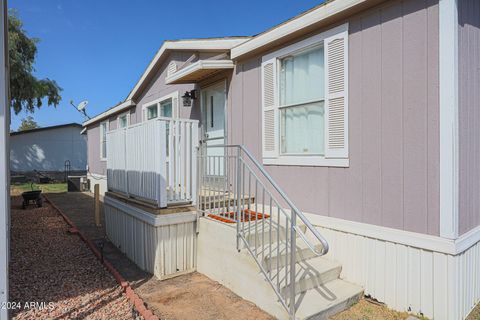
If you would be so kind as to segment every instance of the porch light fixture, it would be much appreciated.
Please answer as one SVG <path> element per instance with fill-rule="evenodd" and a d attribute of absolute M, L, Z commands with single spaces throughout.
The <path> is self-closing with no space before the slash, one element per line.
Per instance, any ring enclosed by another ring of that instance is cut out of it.
<path fill-rule="evenodd" d="M 183 102 L 183 106 L 186 107 L 191 107 L 192 105 L 192 100 L 196 100 L 197 99 L 196 90 L 194 89 L 195 90 L 187 91 L 186 91 L 182 97 Z"/>

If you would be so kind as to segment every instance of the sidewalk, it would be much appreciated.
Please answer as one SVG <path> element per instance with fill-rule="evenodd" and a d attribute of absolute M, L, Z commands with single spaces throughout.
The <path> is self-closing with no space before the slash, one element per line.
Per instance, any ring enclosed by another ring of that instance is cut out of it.
<path fill-rule="evenodd" d="M 94 221 L 94 197 L 89 193 L 53 193 L 48 195 L 49 199 L 68 216 L 77 227 L 82 232 L 100 249 L 100 244 L 104 242 L 104 256 L 130 284 L 135 291 L 152 311 L 161 319 L 231 319 L 235 320 L 252 319 L 273 319 L 273 318 L 248 301 L 244 300 L 218 283 L 197 272 L 162 281 L 141 270 L 115 247 L 106 237 L 102 219 L 102 227 L 96 227 Z"/>

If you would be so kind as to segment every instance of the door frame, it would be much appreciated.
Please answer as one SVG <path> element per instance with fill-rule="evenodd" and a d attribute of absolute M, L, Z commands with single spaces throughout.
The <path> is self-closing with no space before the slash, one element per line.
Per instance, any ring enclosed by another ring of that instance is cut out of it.
<path fill-rule="evenodd" d="M 205 95 L 205 91 L 214 87 L 220 87 L 220 85 L 223 85 L 224 101 L 225 101 L 224 106 L 224 144 L 228 144 L 228 119 L 227 114 L 228 106 L 227 83 L 227 79 L 222 79 L 224 80 L 217 81 L 206 86 L 200 88 L 200 95 L 201 117 L 201 128 L 202 126 L 201 135 L 201 142 L 206 144 L 205 133 L 206 135 L 206 128 L 205 126 L 206 116 Z"/>

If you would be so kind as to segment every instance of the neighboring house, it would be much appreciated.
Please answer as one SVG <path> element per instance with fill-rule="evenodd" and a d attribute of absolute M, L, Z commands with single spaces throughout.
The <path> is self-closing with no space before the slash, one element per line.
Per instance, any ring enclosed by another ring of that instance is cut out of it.
<path fill-rule="evenodd" d="M 58 125 L 15 132 L 10 133 L 10 169 L 13 175 L 20 174 L 29 176 L 34 175 L 35 170 L 45 173 L 52 178 L 63 179 L 67 162 L 70 166 L 70 171 L 83 174 L 86 172 L 87 158 L 87 144 L 85 135 L 81 135 L 82 125 L 75 123 Z"/>
<path fill-rule="evenodd" d="M 195 269 L 222 283 L 276 317 L 326 315 L 346 307 L 362 292 L 394 309 L 438 319 L 463 319 L 480 299 L 480 195 L 479 132 L 480 4 L 475 0 L 332 0 L 252 38 L 198 39 L 165 42 L 124 102 L 84 123 L 89 139 L 89 166 L 91 174 L 109 178 L 105 200 L 107 232 L 111 240 L 144 269 L 161 277 Z M 166 223 L 162 216 L 151 215 L 151 207 L 162 208 L 189 202 L 204 216 L 197 221 L 186 215 Z M 184 92 L 195 90 L 198 97 L 190 108 L 182 106 Z M 234 220 L 240 228 L 216 222 Z M 176 228 L 162 229 L 171 222 Z M 244 216 L 260 214 L 253 220 Z M 243 146 L 216 147 L 223 144 Z M 148 205 L 139 208 L 138 201 Z"/>

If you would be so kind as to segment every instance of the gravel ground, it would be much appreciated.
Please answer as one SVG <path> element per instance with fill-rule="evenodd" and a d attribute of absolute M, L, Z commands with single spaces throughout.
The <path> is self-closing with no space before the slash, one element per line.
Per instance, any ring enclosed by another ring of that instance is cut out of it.
<path fill-rule="evenodd" d="M 67 233 L 68 226 L 57 212 L 49 204 L 45 203 L 43 208 L 33 208 L 21 210 L 21 197 L 12 197 L 11 226 L 10 304 L 12 319 L 135 319 L 133 308 L 114 279 L 95 257 L 88 247 L 77 236 Z"/>

